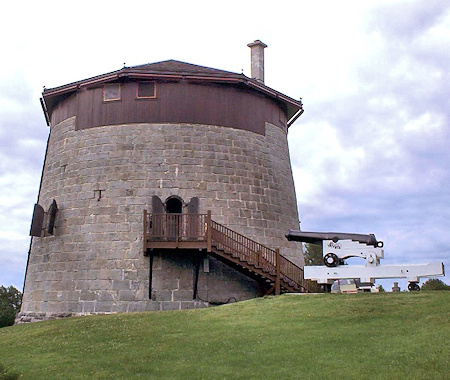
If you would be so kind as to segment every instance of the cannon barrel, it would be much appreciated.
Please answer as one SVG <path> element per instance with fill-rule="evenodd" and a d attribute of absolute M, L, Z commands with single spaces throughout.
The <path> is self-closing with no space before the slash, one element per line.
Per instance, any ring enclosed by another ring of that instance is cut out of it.
<path fill-rule="evenodd" d="M 289 230 L 285 237 L 290 241 L 296 241 L 316 244 L 321 243 L 325 240 L 332 240 L 336 242 L 340 240 L 350 240 L 355 241 L 376 247 L 382 247 L 383 243 L 377 241 L 374 234 L 361 234 L 347 233 L 325 232 L 308 232 L 297 230 Z"/>

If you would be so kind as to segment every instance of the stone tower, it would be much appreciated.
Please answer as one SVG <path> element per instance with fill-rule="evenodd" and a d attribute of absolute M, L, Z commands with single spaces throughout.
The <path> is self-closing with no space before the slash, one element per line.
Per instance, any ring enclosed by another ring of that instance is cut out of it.
<path fill-rule="evenodd" d="M 263 43 L 256 41 L 251 44 L 253 63 L 257 71 L 252 79 L 244 75 L 171 60 L 122 69 L 52 89 L 45 89 L 41 100 L 50 132 L 39 194 L 32 227 L 32 242 L 27 266 L 21 320 L 25 321 L 72 315 L 95 313 L 193 308 L 251 298 L 261 294 L 261 283 L 240 268 L 219 259 L 202 246 L 184 245 L 147 249 L 143 223 L 145 209 L 147 228 L 156 228 L 156 215 L 204 215 L 242 236 L 274 249 L 299 266 L 303 265 L 301 246 L 284 238 L 285 231 L 298 228 L 298 215 L 287 142 L 287 129 L 303 111 L 301 103 L 266 86 L 263 82 Z M 155 239 L 173 243 L 166 219 L 163 236 Z M 208 235 L 206 222 L 200 226 Z"/>

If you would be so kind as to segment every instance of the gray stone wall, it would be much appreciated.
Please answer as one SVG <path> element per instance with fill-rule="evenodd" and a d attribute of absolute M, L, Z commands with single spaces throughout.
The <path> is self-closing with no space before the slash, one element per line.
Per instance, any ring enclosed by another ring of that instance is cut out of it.
<path fill-rule="evenodd" d="M 177 124 L 140 124 L 108 126 L 75 131 L 75 118 L 70 118 L 52 127 L 39 202 L 46 210 L 55 198 L 59 207 L 54 236 L 34 238 L 26 278 L 22 311 L 25 318 L 31 314 L 51 316 L 60 313 L 77 314 L 182 308 L 207 306 L 207 302 L 192 300 L 194 266 L 191 257 L 156 252 L 154 258 L 152 292 L 148 290 L 149 258 L 143 255 L 142 247 L 143 229 L 142 225 L 143 209 L 151 210 L 151 197 L 156 194 L 163 200 L 175 194 L 187 202 L 193 197 L 199 197 L 201 214 L 211 210 L 213 219 L 263 244 L 281 249 L 281 253 L 302 266 L 303 258 L 300 244 L 286 241 L 284 234 L 290 228 L 298 228 L 298 216 L 285 129 L 266 123 L 266 136 L 247 131 L 218 126 Z M 199 275 L 199 297 L 207 301 L 224 302 L 230 298 L 238 300 L 255 297 L 258 291 L 255 283 L 214 259 L 210 259 L 210 270 Z"/>

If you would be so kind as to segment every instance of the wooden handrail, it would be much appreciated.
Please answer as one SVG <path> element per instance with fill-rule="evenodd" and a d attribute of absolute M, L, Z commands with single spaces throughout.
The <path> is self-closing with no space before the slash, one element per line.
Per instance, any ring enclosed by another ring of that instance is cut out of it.
<path fill-rule="evenodd" d="M 144 245 L 148 241 L 207 241 L 207 214 L 195 214 L 155 213 L 151 214 L 144 210 L 144 240 L 145 238 Z"/>
<path fill-rule="evenodd" d="M 212 221 L 212 238 L 214 245 L 218 248 L 232 253 L 235 257 L 260 267 L 269 267 L 274 270 L 276 262 L 276 252 L 273 250 L 230 229 L 225 226 L 214 221 Z"/>
<path fill-rule="evenodd" d="M 218 249 L 222 249 L 230 252 L 233 256 L 238 258 L 274 274 L 277 274 L 277 263 L 279 263 L 279 269 L 280 279 L 288 283 L 294 283 L 307 290 L 303 277 L 303 269 L 298 266 L 280 254 L 277 255 L 277 251 L 269 248 L 230 229 L 225 226 L 212 220 L 212 237 L 213 243 Z"/>
<path fill-rule="evenodd" d="M 207 251 L 211 253 L 213 247 L 230 255 L 234 258 L 248 263 L 265 272 L 270 274 L 276 278 L 275 289 L 276 294 L 280 293 L 282 281 L 294 287 L 308 289 L 307 283 L 303 278 L 303 269 L 279 253 L 279 249 L 275 250 L 269 248 L 212 220 L 210 211 L 206 214 L 169 214 L 159 213 L 151 214 L 144 210 L 144 253 L 146 253 L 148 241 L 156 242 L 192 242 L 196 241 L 206 243 Z"/>

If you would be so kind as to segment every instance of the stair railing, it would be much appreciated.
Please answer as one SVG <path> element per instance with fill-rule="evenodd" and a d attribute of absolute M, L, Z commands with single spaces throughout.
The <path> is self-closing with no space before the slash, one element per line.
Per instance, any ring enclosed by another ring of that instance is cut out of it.
<path fill-rule="evenodd" d="M 144 210 L 144 253 L 147 247 L 147 241 L 198 241 L 207 242 L 207 249 L 210 253 L 213 245 L 218 250 L 223 251 L 234 258 L 248 263 L 277 278 L 275 286 L 275 293 L 280 293 L 280 279 L 293 287 L 301 287 L 307 291 L 308 286 L 303 277 L 303 269 L 298 266 L 288 259 L 280 254 L 278 249 L 274 250 L 232 230 L 227 227 L 212 220 L 210 211 L 206 214 L 181 214 L 159 213 L 151 214 Z"/>
<path fill-rule="evenodd" d="M 279 250 L 273 250 L 212 220 L 211 222 L 212 228 L 212 243 L 217 249 L 222 250 L 230 254 L 234 257 L 253 265 L 278 277 L 295 288 L 296 285 L 306 289 L 303 277 L 303 269 L 298 266 L 279 253 Z"/>

